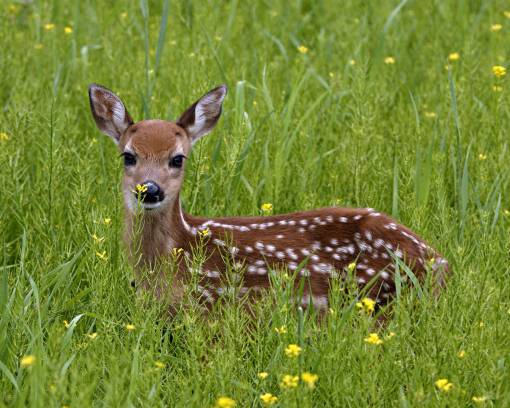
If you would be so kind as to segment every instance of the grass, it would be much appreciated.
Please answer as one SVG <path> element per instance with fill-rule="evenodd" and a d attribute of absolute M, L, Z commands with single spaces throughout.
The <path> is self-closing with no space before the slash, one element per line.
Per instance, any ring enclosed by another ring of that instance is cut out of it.
<path fill-rule="evenodd" d="M 0 147 L 0 229 L 0 406 L 213 406 L 219 396 L 229 396 L 240 406 L 261 406 L 260 393 L 276 394 L 281 407 L 334 406 L 510 406 L 510 297 L 508 256 L 510 216 L 508 130 L 510 123 L 507 79 L 492 74 L 492 65 L 507 66 L 510 54 L 508 4 L 503 1 L 395 1 L 196 2 L 188 1 L 74 1 L 3 2 L 1 6 Z M 322 322 L 291 308 L 282 276 L 275 275 L 275 289 L 258 305 L 254 320 L 247 317 L 237 303 L 228 299 L 205 321 L 190 298 L 170 323 L 163 323 L 157 305 L 136 296 L 129 284 L 133 274 L 122 245 L 121 163 L 111 142 L 97 132 L 88 107 L 86 86 L 93 81 L 119 92 L 134 118 L 152 117 L 174 119 L 205 91 L 224 81 L 229 87 L 223 116 L 216 130 L 194 148 L 182 196 L 186 208 L 194 214 L 214 216 L 259 214 L 261 203 L 271 202 L 276 213 L 334 205 L 376 208 L 392 214 L 439 249 L 449 259 L 452 271 L 447 287 L 436 300 L 425 287 L 422 292 L 402 287 L 381 338 L 396 333 L 379 346 L 363 341 L 374 329 L 374 320 L 354 307 L 356 293 L 334 297 L 333 312 Z M 306 370 L 320 377 L 313 391 L 301 383 L 296 389 L 282 390 L 279 385 L 284 374 L 298 375 Z M 297 358 L 287 358 L 283 349 L 294 342 L 304 349 Z M 433 383 L 443 377 L 454 385 L 449 392 L 440 391 Z M 22 357 L 35 355 L 34 363 L 22 368 Z M 447 62 L 449 53 L 459 52 L 459 60 Z M 256 375 L 263 370 L 270 374 L 264 381 Z M 490 26 L 498 22 L 503 27 L 494 33 Z M 286 325 L 286 333 L 278 334 L 274 329 Z"/>

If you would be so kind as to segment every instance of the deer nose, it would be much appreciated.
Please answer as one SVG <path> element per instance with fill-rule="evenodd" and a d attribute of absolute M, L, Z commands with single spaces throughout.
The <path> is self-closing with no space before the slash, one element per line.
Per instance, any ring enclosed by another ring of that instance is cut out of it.
<path fill-rule="evenodd" d="M 144 182 L 141 186 L 142 186 L 142 193 L 140 196 L 141 201 L 144 203 L 156 203 L 164 200 L 164 193 L 161 189 L 158 184 L 153 181 L 148 180 Z M 138 193 L 136 193 L 136 194 L 138 198 Z"/>

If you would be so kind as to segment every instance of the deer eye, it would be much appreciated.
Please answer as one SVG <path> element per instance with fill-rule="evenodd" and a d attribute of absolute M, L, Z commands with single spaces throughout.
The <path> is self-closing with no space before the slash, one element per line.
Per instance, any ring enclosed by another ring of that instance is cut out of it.
<path fill-rule="evenodd" d="M 123 152 L 122 155 L 124 159 L 124 164 L 127 168 L 127 166 L 132 166 L 136 164 L 136 157 L 132 154 L 128 152 Z"/>
<path fill-rule="evenodd" d="M 170 161 L 169 166 L 172 167 L 177 168 L 181 168 L 183 164 L 183 161 L 185 157 L 184 155 L 175 155 Z"/>

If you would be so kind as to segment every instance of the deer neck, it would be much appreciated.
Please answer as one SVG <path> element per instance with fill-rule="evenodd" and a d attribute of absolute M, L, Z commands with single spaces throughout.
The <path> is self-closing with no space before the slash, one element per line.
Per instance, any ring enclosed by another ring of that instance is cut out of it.
<path fill-rule="evenodd" d="M 126 212 L 126 237 L 131 258 L 138 267 L 153 266 L 158 258 L 171 252 L 173 248 L 186 248 L 192 236 L 190 227 L 187 221 L 187 216 L 182 210 L 178 196 L 164 208 L 157 211 L 147 212 L 137 215 L 128 210 Z"/>

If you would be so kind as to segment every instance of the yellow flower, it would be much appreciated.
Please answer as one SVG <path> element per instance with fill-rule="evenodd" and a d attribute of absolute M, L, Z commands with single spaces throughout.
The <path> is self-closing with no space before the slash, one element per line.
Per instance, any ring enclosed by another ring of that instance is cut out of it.
<path fill-rule="evenodd" d="M 424 113 L 425 117 L 432 119 L 437 117 L 437 114 L 435 112 L 431 111 L 427 111 Z"/>
<path fill-rule="evenodd" d="M 4 132 L 0 132 L 0 141 L 5 141 L 9 140 L 9 136 L 8 134 Z"/>
<path fill-rule="evenodd" d="M 369 298 L 363 298 L 361 301 L 356 303 L 356 307 L 361 310 L 364 310 L 365 312 L 370 314 L 370 313 L 374 312 L 376 302 L 373 300 Z"/>
<path fill-rule="evenodd" d="M 268 214 L 272 213 L 273 209 L 273 205 L 270 203 L 264 203 L 263 205 L 262 203 L 261 209 L 263 213 Z"/>
<path fill-rule="evenodd" d="M 498 85 L 494 85 L 492 89 L 493 89 L 494 92 L 501 92 L 503 91 L 503 87 Z"/>
<path fill-rule="evenodd" d="M 395 58 L 391 56 L 389 56 L 384 59 L 384 63 L 390 65 L 395 64 Z"/>
<path fill-rule="evenodd" d="M 503 214 L 508 217 L 509 215 L 510 217 L 510 210 L 506 209 L 504 211 L 503 209 Z"/>
<path fill-rule="evenodd" d="M 96 251 L 96 256 L 101 259 L 101 260 L 106 261 L 108 260 L 108 256 L 106 255 L 106 251 L 104 251 L 100 252 Z"/>
<path fill-rule="evenodd" d="M 50 31 L 54 29 L 55 28 L 55 24 L 51 23 L 48 23 L 44 25 L 44 29 L 48 31 Z"/>
<path fill-rule="evenodd" d="M 285 334 L 287 333 L 287 329 L 286 325 L 282 325 L 282 326 L 278 328 L 277 326 L 275 329 L 273 329 L 277 332 L 276 333 L 280 335 Z"/>
<path fill-rule="evenodd" d="M 35 45 L 34 43 L 34 49 L 39 50 L 43 48 L 44 46 L 44 45 L 40 43 L 36 43 Z"/>
<path fill-rule="evenodd" d="M 131 331 L 130 332 L 135 330 L 136 329 L 135 325 L 131 324 L 126 324 L 125 327 L 127 331 Z"/>
<path fill-rule="evenodd" d="M 280 384 L 280 387 L 285 389 L 298 387 L 297 386 L 299 381 L 299 377 L 297 376 L 288 375 L 284 375 Z"/>
<path fill-rule="evenodd" d="M 381 339 L 377 333 L 370 333 L 364 340 L 366 343 L 374 345 L 379 345 L 383 344 L 383 340 Z"/>
<path fill-rule="evenodd" d="M 95 234 L 91 234 L 93 235 L 91 236 L 94 240 L 94 241 L 99 244 L 106 238 L 102 237 L 99 237 Z"/>
<path fill-rule="evenodd" d="M 122 19 L 126 19 L 128 15 L 128 13 L 126 12 L 122 12 L 120 15 Z"/>
<path fill-rule="evenodd" d="M 464 358 L 466 354 L 467 353 L 463 350 L 462 350 L 458 352 L 457 356 L 460 358 Z"/>
<path fill-rule="evenodd" d="M 504 11 L 503 13 L 506 18 L 510 19 L 510 11 Z"/>
<path fill-rule="evenodd" d="M 105 225 L 110 225 L 111 223 L 111 218 L 104 218 L 104 221 L 103 221 Z"/>
<path fill-rule="evenodd" d="M 395 336 L 396 334 L 396 333 L 391 331 L 391 332 L 387 334 L 384 338 L 385 340 L 389 340 Z"/>
<path fill-rule="evenodd" d="M 276 403 L 278 399 L 277 397 L 270 393 L 266 393 L 259 396 L 264 405 L 268 406 L 272 405 Z"/>
<path fill-rule="evenodd" d="M 305 382 L 307 386 L 311 389 L 315 388 L 315 384 L 318 380 L 318 375 L 307 372 L 303 372 L 301 376 L 302 381 Z"/>
<path fill-rule="evenodd" d="M 481 404 L 488 400 L 488 397 L 486 396 L 473 396 L 471 400 L 477 404 Z"/>
<path fill-rule="evenodd" d="M 172 248 L 172 254 L 175 258 L 176 257 L 182 253 L 183 252 L 183 248 Z"/>
<path fill-rule="evenodd" d="M 73 31 L 72 27 L 67 26 L 67 27 L 64 28 L 64 33 L 67 34 L 71 34 Z"/>
<path fill-rule="evenodd" d="M 27 355 L 23 356 L 20 362 L 20 366 L 23 368 L 25 368 L 33 365 L 36 361 L 36 357 L 33 355 Z"/>
<path fill-rule="evenodd" d="M 498 23 L 494 24 L 492 24 L 490 30 L 492 32 L 497 32 L 501 30 L 502 29 L 502 25 Z"/>
<path fill-rule="evenodd" d="M 162 369 L 166 367 L 166 364 L 158 360 L 159 361 L 155 361 L 155 363 L 154 363 L 157 369 Z"/>
<path fill-rule="evenodd" d="M 65 327 L 65 328 L 69 328 L 70 325 L 68 321 L 66 320 L 64 320 L 63 323 Z"/>
<path fill-rule="evenodd" d="M 487 155 L 480 153 L 478 157 L 480 161 L 481 159 L 482 161 L 487 159 Z"/>
<path fill-rule="evenodd" d="M 439 379 L 433 384 L 442 392 L 448 392 L 452 389 L 454 385 L 447 380 L 449 379 Z"/>
<path fill-rule="evenodd" d="M 95 340 L 97 338 L 98 334 L 97 332 L 95 332 L 91 333 L 87 334 L 87 335 L 91 340 Z"/>
<path fill-rule="evenodd" d="M 302 350 L 302 348 L 295 344 L 290 344 L 284 350 L 287 357 L 291 358 L 298 357 Z"/>
<path fill-rule="evenodd" d="M 347 269 L 348 271 L 352 273 L 356 267 L 356 262 L 350 262 L 352 263 L 348 264 Z"/>
<path fill-rule="evenodd" d="M 144 184 L 137 184 L 135 187 L 135 193 L 143 193 L 147 191 L 148 187 Z"/>
<path fill-rule="evenodd" d="M 235 407 L 236 403 L 234 400 L 228 397 L 224 396 L 220 397 L 219 397 L 216 402 L 216 407 L 219 408 L 231 408 Z"/>
<path fill-rule="evenodd" d="M 460 54 L 457 52 L 452 52 L 454 53 L 450 53 L 448 57 L 448 60 L 452 62 L 457 61 L 460 59 Z"/>
<path fill-rule="evenodd" d="M 198 232 L 199 236 L 203 238 L 204 238 L 210 235 L 211 233 L 209 228 L 206 228 Z"/>
<path fill-rule="evenodd" d="M 301 45 L 297 48 L 298 50 L 301 54 L 305 54 L 308 53 L 309 49 L 305 46 L 303 45 Z"/>
<path fill-rule="evenodd" d="M 258 378 L 263 380 L 267 378 L 269 374 L 266 372 L 261 372 L 257 374 Z"/>
<path fill-rule="evenodd" d="M 492 67 L 492 71 L 495 76 L 499 78 L 503 78 L 506 74 L 506 68 L 502 66 L 498 65 L 496 65 Z"/>
<path fill-rule="evenodd" d="M 351 59 L 348 61 L 349 65 L 353 66 L 356 65 L 356 61 L 353 59 Z"/>

